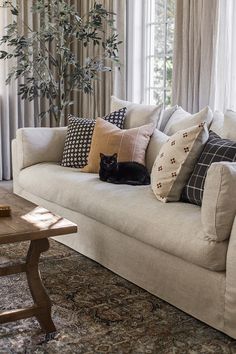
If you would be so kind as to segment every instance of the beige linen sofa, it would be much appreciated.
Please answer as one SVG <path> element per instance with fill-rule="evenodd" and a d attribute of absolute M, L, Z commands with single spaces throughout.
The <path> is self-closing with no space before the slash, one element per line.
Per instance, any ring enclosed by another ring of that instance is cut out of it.
<path fill-rule="evenodd" d="M 13 143 L 13 158 L 14 192 L 69 219 L 78 224 L 79 233 L 57 239 L 57 240 L 94 260 L 116 273 L 204 322 L 229 335 L 236 339 L 236 218 L 227 239 L 221 240 L 206 237 L 200 207 L 180 202 L 163 204 L 156 199 L 149 186 L 136 187 L 125 185 L 117 185 L 101 182 L 96 174 L 81 173 L 76 169 L 62 167 L 57 163 L 61 160 L 66 133 L 66 128 L 26 128 L 18 131 L 17 136 Z"/>

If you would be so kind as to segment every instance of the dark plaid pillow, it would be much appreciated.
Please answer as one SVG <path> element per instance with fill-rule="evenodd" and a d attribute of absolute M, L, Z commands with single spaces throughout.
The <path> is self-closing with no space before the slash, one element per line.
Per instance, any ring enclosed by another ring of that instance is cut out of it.
<path fill-rule="evenodd" d="M 189 180 L 182 193 L 182 200 L 190 203 L 200 205 L 201 207 L 202 201 L 205 181 L 208 169 L 213 162 L 218 162 L 222 161 L 235 162 L 236 160 L 236 142 L 232 141 L 228 139 L 221 139 L 218 135 L 211 131 L 209 132 L 209 138 L 199 159 Z"/>
<path fill-rule="evenodd" d="M 82 168 L 87 165 L 87 160 L 90 149 L 95 122 L 93 119 L 81 118 L 70 116 L 69 121 L 62 159 L 61 166 L 68 167 Z M 123 129 L 125 120 L 125 115 L 127 108 L 125 107 L 117 111 L 116 110 L 103 118 L 121 129 Z"/>

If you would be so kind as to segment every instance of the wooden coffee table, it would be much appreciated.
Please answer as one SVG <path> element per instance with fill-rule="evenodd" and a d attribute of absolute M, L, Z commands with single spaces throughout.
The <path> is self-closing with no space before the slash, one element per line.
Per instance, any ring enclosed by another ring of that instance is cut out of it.
<path fill-rule="evenodd" d="M 0 204 L 6 204 L 11 206 L 13 214 L 9 217 L 0 217 L 0 245 L 20 242 L 25 241 L 31 241 L 26 258 L 26 262 L 8 266 L 0 267 L 0 276 L 6 276 L 25 272 L 27 277 L 29 287 L 34 303 L 31 307 L 8 311 L 0 313 L 0 323 L 4 323 L 32 317 L 36 317 L 43 331 L 47 334 L 57 331 L 51 317 L 51 302 L 42 283 L 38 266 L 41 253 L 49 249 L 48 237 L 63 235 L 77 232 L 77 226 L 71 222 L 61 217 L 54 214 L 49 211 L 5 190 L 0 187 Z"/>

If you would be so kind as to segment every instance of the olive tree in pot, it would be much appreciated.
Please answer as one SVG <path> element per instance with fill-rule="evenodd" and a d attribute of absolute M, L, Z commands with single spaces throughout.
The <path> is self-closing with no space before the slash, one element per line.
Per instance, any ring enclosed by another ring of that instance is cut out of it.
<path fill-rule="evenodd" d="M 86 15 L 81 16 L 74 7 L 68 4 L 66 0 L 34 0 L 31 10 L 33 16 L 40 18 L 40 26 L 36 31 L 22 20 L 22 15 L 18 7 L 14 5 L 16 1 L 4 1 L 2 8 L 9 8 L 13 16 L 12 22 L 7 26 L 5 35 L 0 38 L 0 59 L 7 60 L 13 60 L 12 68 L 6 80 L 7 85 L 13 79 L 22 79 L 19 85 L 19 94 L 22 99 L 32 101 L 36 99 L 43 98 L 47 100 L 47 110 L 39 112 L 39 118 L 43 118 L 49 115 L 53 116 L 58 127 L 64 120 L 65 110 L 74 103 L 71 99 L 73 91 L 81 91 L 91 94 L 93 81 L 98 79 L 98 73 L 112 70 L 112 62 L 118 62 L 118 47 L 120 42 L 114 27 L 114 14 L 108 11 L 100 4 L 96 2 Z M 87 57 L 82 63 L 79 57 L 79 47 L 97 47 L 100 54 L 95 57 Z M 1 50 L 1 45 L 4 45 L 4 50 Z M 20 34 L 18 28 L 23 29 Z M 109 31 L 104 30 L 108 27 Z"/>

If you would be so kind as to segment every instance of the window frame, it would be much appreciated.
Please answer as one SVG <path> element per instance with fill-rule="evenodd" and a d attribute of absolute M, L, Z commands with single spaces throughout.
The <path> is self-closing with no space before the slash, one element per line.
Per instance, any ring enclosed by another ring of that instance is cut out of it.
<path fill-rule="evenodd" d="M 154 33 L 154 27 L 159 25 L 157 21 L 152 21 L 152 10 L 155 5 L 155 0 L 148 0 L 143 3 L 145 4 L 143 12 L 144 12 L 144 29 L 145 46 L 144 65 L 145 66 L 144 73 L 144 86 L 143 101 L 148 104 L 153 103 L 151 100 L 151 91 L 159 90 L 160 88 L 154 85 L 151 85 L 151 76 L 152 72 L 151 67 L 151 59 L 156 57 L 154 52 L 153 55 L 150 48 L 153 44 L 154 39 L 151 38 Z M 164 37 L 164 52 L 161 58 L 159 59 L 163 59 L 163 65 L 164 69 L 163 74 L 162 95 L 162 99 L 163 105 L 165 108 L 167 99 L 167 92 L 170 91 L 167 85 L 167 62 L 170 58 L 173 58 L 173 50 L 171 57 L 168 51 L 167 45 L 168 39 L 168 28 L 169 24 L 168 15 L 168 0 L 164 0 L 164 31 L 163 29 Z"/>

